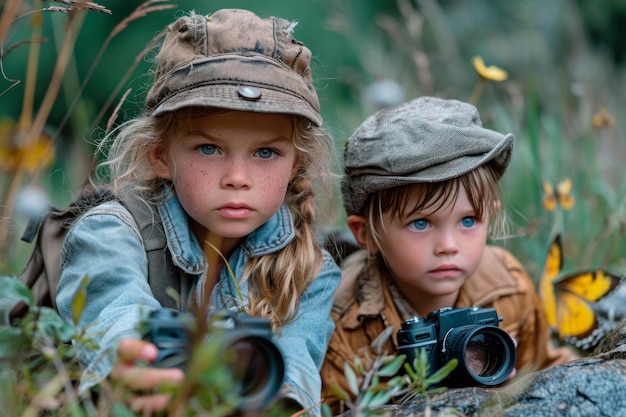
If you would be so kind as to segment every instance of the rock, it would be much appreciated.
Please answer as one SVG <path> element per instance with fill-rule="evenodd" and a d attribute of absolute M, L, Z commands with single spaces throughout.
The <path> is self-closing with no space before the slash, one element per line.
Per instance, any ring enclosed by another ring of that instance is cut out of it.
<path fill-rule="evenodd" d="M 496 416 L 517 417 L 553 417 L 557 416 L 580 417 L 597 417 L 601 416 L 614 417 L 626 416 L 626 320 L 622 322 L 589 356 L 547 369 L 522 376 L 504 387 L 492 388 L 476 387 L 449 389 L 442 393 L 431 396 L 428 401 L 424 399 L 413 400 L 404 404 L 385 407 L 387 415 L 397 417 L 447 416 L 486 417 Z"/>

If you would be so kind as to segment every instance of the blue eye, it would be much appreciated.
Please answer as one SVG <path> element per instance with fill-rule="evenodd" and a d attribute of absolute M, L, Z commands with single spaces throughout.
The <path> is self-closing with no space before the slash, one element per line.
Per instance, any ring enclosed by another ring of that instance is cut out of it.
<path fill-rule="evenodd" d="M 199 149 L 203 154 L 208 155 L 213 155 L 217 152 L 217 148 L 213 145 L 206 144 L 200 146 Z"/>
<path fill-rule="evenodd" d="M 476 224 L 476 220 L 475 217 L 471 216 L 467 216 L 469 217 L 464 217 L 461 221 L 462 226 L 468 228 L 472 227 Z"/>
<path fill-rule="evenodd" d="M 268 159 L 272 157 L 275 153 L 274 151 L 270 149 L 264 148 L 265 149 L 260 149 L 257 153 L 258 156 L 262 159 Z"/>
<path fill-rule="evenodd" d="M 417 219 L 412 222 L 411 225 L 415 230 L 424 230 L 428 228 L 429 224 L 428 220 L 424 219 Z"/>

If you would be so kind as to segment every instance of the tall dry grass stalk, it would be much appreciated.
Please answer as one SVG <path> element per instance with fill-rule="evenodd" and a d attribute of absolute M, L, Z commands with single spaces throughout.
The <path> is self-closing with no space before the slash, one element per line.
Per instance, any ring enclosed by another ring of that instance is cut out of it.
<path fill-rule="evenodd" d="M 54 133 L 44 132 L 44 128 L 49 129 L 48 123 L 51 111 L 59 93 L 80 32 L 83 26 L 87 13 L 92 12 L 111 14 L 110 10 L 95 2 L 72 0 L 56 0 L 57 6 L 44 7 L 41 0 L 30 1 L 31 10 L 22 15 L 18 15 L 25 6 L 20 0 L 9 0 L 4 5 L 0 19 L 0 38 L 3 53 L 0 57 L 4 61 L 7 52 L 27 43 L 29 47 L 27 70 L 24 76 L 24 90 L 19 121 L 11 133 L 3 142 L 9 144 L 8 154 L 13 154 L 16 162 L 12 168 L 8 185 L 0 194 L 0 259 L 6 260 L 7 250 L 14 238 L 11 232 L 12 212 L 18 192 L 30 184 L 37 184 L 48 166 L 43 161 L 51 161 L 51 158 L 42 158 L 42 163 L 33 167 L 19 155 L 26 155 L 42 143 L 47 144 L 47 149 L 37 150 L 40 154 L 49 156 L 54 154 L 54 148 L 61 131 L 79 102 L 86 87 L 112 40 L 134 22 L 153 13 L 177 7 L 162 0 L 149 0 L 142 3 L 128 16 L 122 19 L 107 36 L 100 48 L 60 124 L 53 128 Z M 56 58 L 50 81 L 46 86 L 43 98 L 39 103 L 35 102 L 39 86 L 36 85 L 36 76 L 40 67 L 41 33 L 44 13 L 61 12 L 68 16 L 60 49 Z M 144 50 L 139 53 L 129 67 L 125 75 L 117 84 L 115 90 L 111 92 L 107 101 L 91 124 L 92 128 L 98 125 L 108 112 L 113 102 L 137 66 L 150 50 L 154 48 L 160 37 L 155 37 Z M 13 25 L 22 24 L 27 18 L 31 20 L 32 29 L 31 38 L 27 41 L 9 45 L 6 36 Z M 111 129 L 122 103 L 120 102 L 109 117 L 107 131 Z M 10 88 L 14 88 L 22 82 L 16 79 Z M 128 96 L 128 92 L 122 96 L 122 102 Z"/>

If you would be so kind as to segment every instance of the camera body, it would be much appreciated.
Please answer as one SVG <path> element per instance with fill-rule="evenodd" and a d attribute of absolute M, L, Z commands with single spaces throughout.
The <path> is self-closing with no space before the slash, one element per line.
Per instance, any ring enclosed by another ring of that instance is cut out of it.
<path fill-rule="evenodd" d="M 397 334 L 399 352 L 406 355 L 406 360 L 412 367 L 418 351 L 424 349 L 428 353 L 430 375 L 454 358 L 458 359 L 458 365 L 441 384 L 452 387 L 483 385 L 488 386 L 499 385 L 507 379 L 515 367 L 516 357 L 515 344 L 511 337 L 498 325 L 501 320 L 494 308 L 482 308 L 474 306 L 466 308 L 445 308 L 429 313 L 425 319 L 416 317 L 404 322 Z"/>
<path fill-rule="evenodd" d="M 228 312 L 219 312 L 214 315 L 206 340 L 219 343 L 218 351 L 222 351 L 237 385 L 241 401 L 238 410 L 243 411 L 257 411 L 262 409 L 277 395 L 284 378 L 284 362 L 281 352 L 271 339 L 271 322 L 266 319 Z M 174 309 L 162 308 L 151 313 L 142 327 L 142 338 L 154 344 L 158 350 L 158 354 L 152 366 L 163 368 L 177 367 L 184 370 L 190 357 L 190 338 L 194 320 Z"/>

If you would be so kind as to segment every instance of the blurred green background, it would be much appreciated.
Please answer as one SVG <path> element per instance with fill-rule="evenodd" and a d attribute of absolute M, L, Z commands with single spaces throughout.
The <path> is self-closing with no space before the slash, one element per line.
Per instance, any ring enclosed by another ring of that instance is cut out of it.
<path fill-rule="evenodd" d="M 508 72 L 508 78 L 501 82 L 487 81 L 476 104 L 486 127 L 516 135 L 516 148 L 511 165 L 503 180 L 504 202 L 511 224 L 510 237 L 499 243 L 511 250 L 537 279 L 551 237 L 559 231 L 564 236 L 565 271 L 598 267 L 624 270 L 626 205 L 622 166 L 626 160 L 625 130 L 622 120 L 626 90 L 626 1 L 620 0 L 412 0 L 311 0 L 270 2 L 235 0 L 151 2 L 152 7 L 175 3 L 175 9 L 155 11 L 132 21 L 111 39 L 113 29 L 136 10 L 142 1 L 98 1 L 112 12 L 87 11 L 59 90 L 43 130 L 53 140 L 56 156 L 52 164 L 34 173 L 19 172 L 5 160 L 16 141 L 11 129 L 23 113 L 27 74 L 35 66 L 36 80 L 33 110 L 34 118 L 49 87 L 61 46 L 77 16 L 47 11 L 41 12 L 40 37 L 33 25 L 33 11 L 61 3 L 6 0 L 0 4 L 3 21 L 11 5 L 22 3 L 2 41 L 0 92 L 0 144 L 2 199 L 2 264 L 5 271 L 18 272 L 32 248 L 18 241 L 25 225 L 24 214 L 34 190 L 43 191 L 53 204 L 64 205 L 76 196 L 89 171 L 95 144 L 104 135 L 109 119 L 127 90 L 131 89 L 119 111 L 116 124 L 139 113 L 152 79 L 150 73 L 156 50 L 141 55 L 155 35 L 178 16 L 193 10 L 204 15 L 225 7 L 246 8 L 265 16 L 272 15 L 300 21 L 294 34 L 314 52 L 313 72 L 326 127 L 335 139 L 338 153 L 349 134 L 375 109 L 426 94 L 469 101 L 480 79 L 471 62 L 475 55 Z M 569 211 L 558 205 L 552 212 L 542 206 L 544 180 L 555 186 L 570 177 L 575 204 Z M 343 224 L 340 200 L 336 198 L 337 215 L 331 218 L 337 226 Z M 29 53 L 36 42 L 40 48 L 36 61 L 29 61 Z"/>

